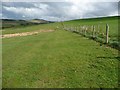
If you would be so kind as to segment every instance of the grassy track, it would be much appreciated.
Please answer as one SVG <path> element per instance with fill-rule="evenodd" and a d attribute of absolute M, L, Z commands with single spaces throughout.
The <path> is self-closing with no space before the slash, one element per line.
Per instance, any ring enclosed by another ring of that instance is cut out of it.
<path fill-rule="evenodd" d="M 97 42 L 88 39 L 77 34 L 66 31 L 60 30 L 58 30 L 54 32 L 40 33 L 36 35 L 21 37 L 7 38 L 3 39 L 3 55 L 2 53 L 3 59 L 3 87 L 47 87 L 51 88 L 58 87 L 67 87 L 78 87 L 83 88 L 88 87 L 105 87 L 103 88 L 108 87 L 110 88 L 117 87 L 118 83 L 118 61 L 117 54 L 118 56 L 118 51 L 109 47 L 104 46 L 100 46 Z M 34 30 L 39 28 L 41 26 L 36 26 Z M 32 27 L 28 28 L 29 29 Z M 13 30 L 12 33 L 14 32 Z"/>

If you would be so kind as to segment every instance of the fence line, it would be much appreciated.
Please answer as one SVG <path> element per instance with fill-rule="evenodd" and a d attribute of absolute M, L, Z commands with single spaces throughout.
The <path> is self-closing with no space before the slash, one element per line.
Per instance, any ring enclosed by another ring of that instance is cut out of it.
<path fill-rule="evenodd" d="M 68 25 L 68 27 L 64 25 L 63 29 L 64 27 L 64 31 L 65 30 L 77 33 L 82 35 L 86 37 L 92 38 L 93 39 L 97 39 L 95 40 L 99 39 L 103 39 L 102 43 L 103 42 L 107 44 L 109 43 L 109 26 L 110 25 L 106 24 L 106 28 L 105 35 L 103 31 L 103 33 L 100 33 L 100 26 L 98 25 L 99 26 L 91 25 L 93 26 L 88 25 L 90 26 L 86 25 L 84 25 L 80 26 L 82 25 L 71 27 L 73 26 L 69 27 Z M 100 42 L 101 42 L 101 41 L 100 40 Z"/>

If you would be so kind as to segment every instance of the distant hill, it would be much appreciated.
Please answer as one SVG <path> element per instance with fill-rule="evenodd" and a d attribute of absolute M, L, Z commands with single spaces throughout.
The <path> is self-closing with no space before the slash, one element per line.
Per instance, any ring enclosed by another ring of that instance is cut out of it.
<path fill-rule="evenodd" d="M 41 19 L 34 19 L 30 20 L 26 20 L 29 22 L 39 24 L 50 23 L 52 21 L 48 21 Z"/>
<path fill-rule="evenodd" d="M 96 25 L 96 28 L 98 24 L 99 25 L 102 27 L 105 27 L 106 24 L 109 24 L 110 26 L 110 30 L 112 25 L 112 29 L 116 28 L 117 26 L 118 28 L 118 24 L 120 16 L 107 16 L 109 17 L 105 17 L 91 18 L 78 19 L 66 21 L 65 20 L 64 25 L 67 24 L 68 26 L 68 23 L 70 27 L 71 26 L 77 25 L 75 26 L 82 25 L 90 25 L 88 26 Z"/>
<path fill-rule="evenodd" d="M 102 19 L 102 20 L 106 19 L 104 20 L 111 20 L 118 19 L 120 16 L 109 16 L 105 17 L 101 17 L 93 18 L 88 18 L 80 19 L 68 20 L 71 21 L 86 21 L 89 20 L 87 21 L 91 20 L 95 20 L 93 21 L 97 20 L 97 21 Z"/>
<path fill-rule="evenodd" d="M 19 26 L 23 26 L 32 25 L 44 24 L 53 23 L 51 21 L 47 21 L 42 19 L 38 19 L 26 20 L 21 20 L 7 19 L 0 19 L 0 20 L 2 23 L 2 27 L 0 28 L 7 28 Z"/>

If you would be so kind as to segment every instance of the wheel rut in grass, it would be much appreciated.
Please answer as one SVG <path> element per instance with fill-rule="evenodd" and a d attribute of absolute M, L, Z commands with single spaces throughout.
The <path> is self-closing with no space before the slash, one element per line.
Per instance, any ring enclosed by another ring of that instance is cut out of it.
<path fill-rule="evenodd" d="M 25 36 L 37 34 L 43 32 L 53 32 L 55 30 L 38 30 L 40 31 L 27 32 L 20 33 L 10 34 L 0 35 L 0 38 L 8 38 L 20 36 Z"/>

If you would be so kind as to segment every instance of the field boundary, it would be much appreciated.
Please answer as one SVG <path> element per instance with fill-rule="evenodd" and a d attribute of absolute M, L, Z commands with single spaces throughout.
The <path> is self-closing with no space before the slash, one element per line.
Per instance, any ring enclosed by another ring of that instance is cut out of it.
<path fill-rule="evenodd" d="M 71 26 L 62 25 L 64 30 L 73 32 L 81 35 L 90 39 L 92 39 L 96 41 L 101 43 L 101 45 L 104 44 L 109 46 L 118 50 L 120 50 L 120 44 L 118 43 L 120 43 L 117 39 L 116 41 L 111 40 L 111 38 L 109 36 L 109 26 L 110 25 L 106 24 L 105 32 L 100 32 L 100 28 L 98 24 L 98 26 L 94 25 L 85 25 L 73 26 L 69 27 Z"/>

